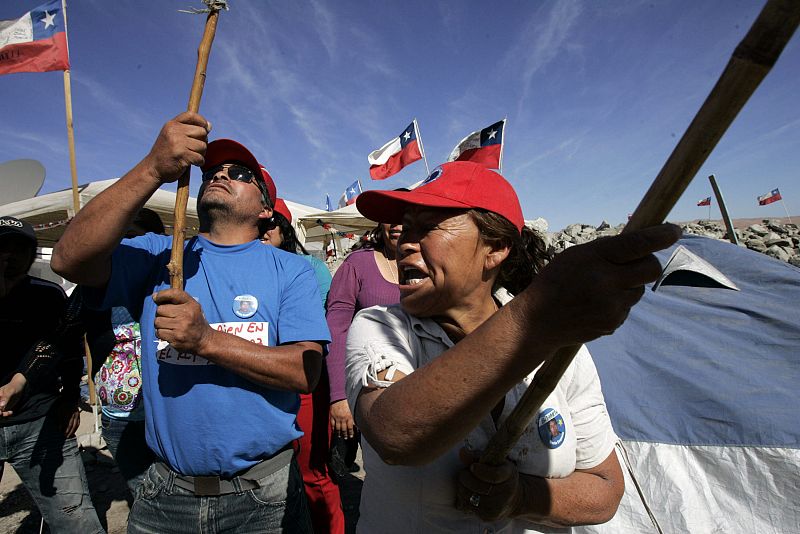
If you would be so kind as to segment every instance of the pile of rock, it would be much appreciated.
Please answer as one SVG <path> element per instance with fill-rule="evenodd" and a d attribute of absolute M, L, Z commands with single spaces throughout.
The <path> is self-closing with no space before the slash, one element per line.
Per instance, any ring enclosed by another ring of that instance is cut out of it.
<path fill-rule="evenodd" d="M 761 224 L 753 224 L 745 228 L 736 230 L 740 245 L 796 266 L 800 268 L 800 231 L 797 224 L 782 224 L 769 220 L 763 220 Z M 546 224 L 541 221 L 532 221 L 528 224 L 545 233 L 548 246 L 551 253 L 557 253 L 577 244 L 584 243 L 600 237 L 617 235 L 625 225 L 610 226 L 605 220 L 597 227 L 584 224 L 572 224 L 558 232 L 546 232 Z M 717 221 L 701 221 L 681 224 L 684 232 L 727 241 L 727 232 L 724 226 Z"/>

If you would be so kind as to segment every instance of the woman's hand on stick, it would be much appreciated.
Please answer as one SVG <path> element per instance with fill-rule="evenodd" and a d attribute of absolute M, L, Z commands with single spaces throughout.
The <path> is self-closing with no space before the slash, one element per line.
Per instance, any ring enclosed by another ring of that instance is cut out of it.
<path fill-rule="evenodd" d="M 631 308 L 643 295 L 644 285 L 657 279 L 661 272 L 661 265 L 652 253 L 670 246 L 681 237 L 680 227 L 670 224 L 663 224 L 613 237 L 601 239 L 582 245 L 571 247 L 556 257 L 521 295 L 532 303 L 535 315 L 531 322 L 540 334 L 538 339 L 555 347 L 580 344 L 613 332 L 624 322 Z"/>
<path fill-rule="evenodd" d="M 475 514 L 484 521 L 493 521 L 513 517 L 518 514 L 523 494 L 520 477 L 515 465 L 507 460 L 499 466 L 494 466 L 478 463 L 476 455 L 474 462 L 470 464 L 459 473 L 458 481 L 456 507 L 461 510 Z M 466 451 L 462 450 L 462 462 L 465 455 Z"/>

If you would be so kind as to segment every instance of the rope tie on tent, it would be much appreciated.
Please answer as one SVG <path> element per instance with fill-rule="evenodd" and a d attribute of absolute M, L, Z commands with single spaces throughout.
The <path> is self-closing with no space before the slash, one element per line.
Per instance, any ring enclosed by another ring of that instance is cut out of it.
<path fill-rule="evenodd" d="M 626 468 L 633 482 L 642 503 L 646 511 L 658 534 L 664 534 L 655 516 L 646 500 L 640 485 L 634 474 L 633 470 L 627 451 L 621 441 L 617 441 L 615 446 L 619 452 L 619 456 L 621 457 Z"/>

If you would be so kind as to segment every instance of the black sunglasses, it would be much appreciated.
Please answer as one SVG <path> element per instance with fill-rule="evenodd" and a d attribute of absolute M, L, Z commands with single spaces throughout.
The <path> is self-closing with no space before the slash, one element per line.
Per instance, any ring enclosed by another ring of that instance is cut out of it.
<path fill-rule="evenodd" d="M 236 164 L 232 164 L 225 170 L 228 177 L 231 180 L 239 181 L 247 183 L 253 182 L 255 175 L 249 168 Z M 202 173 L 202 182 L 208 182 L 223 169 L 226 164 L 220 164 Z"/>

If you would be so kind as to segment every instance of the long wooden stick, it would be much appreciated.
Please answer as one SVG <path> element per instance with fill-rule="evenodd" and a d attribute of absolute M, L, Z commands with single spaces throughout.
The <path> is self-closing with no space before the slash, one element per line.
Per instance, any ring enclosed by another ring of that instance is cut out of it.
<path fill-rule="evenodd" d="M 628 222 L 623 233 L 659 224 L 664 220 L 743 106 L 775 63 L 800 23 L 800 0 L 769 0 L 748 32 L 734 52 L 725 70 Z M 580 347 L 568 346 L 561 349 L 539 370 L 518 404 L 489 443 L 480 461 L 491 466 L 501 464 L 559 381 Z"/>
<path fill-rule="evenodd" d="M 187 169 L 179 179 L 175 205 L 173 229 L 173 241 L 170 261 L 167 266 L 170 276 L 171 288 L 183 289 L 183 258 L 186 212 L 189 195 L 189 183 L 190 169 Z M 211 47 L 214 39 L 220 8 L 211 5 L 202 39 L 198 49 L 198 58 L 189 100 L 188 111 L 198 113 L 206 76 L 206 70 Z"/>

